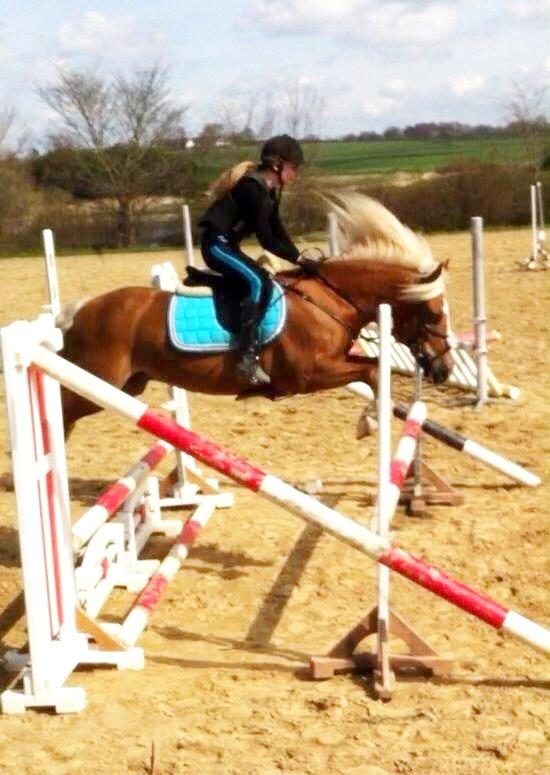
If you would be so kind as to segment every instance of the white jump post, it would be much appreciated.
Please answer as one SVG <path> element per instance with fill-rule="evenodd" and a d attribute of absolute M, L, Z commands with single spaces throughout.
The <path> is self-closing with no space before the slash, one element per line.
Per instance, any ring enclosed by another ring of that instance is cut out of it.
<path fill-rule="evenodd" d="M 49 303 L 44 308 L 56 317 L 61 312 L 61 307 L 58 280 L 56 261 L 54 237 L 51 229 L 43 229 L 42 236 L 45 264 Z"/>
<path fill-rule="evenodd" d="M 195 261 L 193 244 L 191 224 L 190 209 L 188 205 L 184 204 L 182 208 L 183 225 L 185 249 L 185 265 L 195 267 Z"/>
<path fill-rule="evenodd" d="M 545 247 L 546 236 L 543 203 L 542 181 L 538 181 L 530 186 L 531 239 L 531 250 L 529 256 L 522 262 L 518 262 L 521 267 L 531 270 L 543 269 L 547 269 L 550 264 L 550 255 Z"/>
<path fill-rule="evenodd" d="M 538 206 L 537 185 L 532 184 L 530 187 L 530 197 L 531 219 L 531 234 L 532 238 L 531 253 L 531 260 L 535 266 L 538 259 L 538 231 L 539 227 L 538 222 Z"/>
<path fill-rule="evenodd" d="M 378 426 L 378 439 L 377 446 L 378 454 L 377 469 L 378 483 L 376 507 L 376 530 L 378 535 L 385 540 L 389 540 L 390 482 L 391 438 L 391 341 L 392 319 L 391 307 L 386 304 L 379 306 L 378 321 L 380 340 L 380 351 L 378 367 L 378 395 L 377 404 Z M 377 636 L 376 640 L 378 664 L 375 674 L 375 684 L 378 688 L 379 695 L 386 695 L 391 691 L 393 683 L 389 657 L 389 622 L 390 570 L 385 565 L 379 564 L 377 570 Z"/>
<path fill-rule="evenodd" d="M 550 653 L 550 632 L 540 625 L 469 587 L 422 559 L 412 555 L 319 501 L 191 430 L 181 427 L 172 419 L 160 414 L 138 399 L 127 394 L 62 358 L 31 339 L 26 346 L 19 345 L 32 363 L 70 389 L 104 408 L 108 408 L 132 421 L 134 425 L 194 456 L 195 458 L 298 516 L 316 525 L 333 536 L 485 622 L 497 630 L 507 633 L 546 653 Z M 31 329 L 27 327 L 27 335 L 31 337 Z"/>
<path fill-rule="evenodd" d="M 542 182 L 538 181 L 536 184 L 537 198 L 538 224 L 539 231 L 543 233 L 539 235 L 539 239 L 544 241 L 545 237 L 545 221 L 544 216 L 543 201 Z"/>
<path fill-rule="evenodd" d="M 471 220 L 472 256 L 473 268 L 473 298 L 475 342 L 475 355 L 477 370 L 477 397 L 476 408 L 481 409 L 488 400 L 487 355 L 487 324 L 485 306 L 484 262 L 483 241 L 483 218 L 474 216 Z"/>

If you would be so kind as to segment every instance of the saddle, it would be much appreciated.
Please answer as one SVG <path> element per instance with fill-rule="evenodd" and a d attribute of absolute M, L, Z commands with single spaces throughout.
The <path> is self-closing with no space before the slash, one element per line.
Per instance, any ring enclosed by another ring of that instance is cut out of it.
<path fill-rule="evenodd" d="M 247 288 L 229 281 L 222 275 L 214 271 L 199 269 L 189 266 L 187 270 L 187 277 L 169 302 L 167 325 L 170 343 L 177 349 L 184 352 L 219 352 L 238 349 L 241 320 L 241 301 L 246 297 Z M 283 329 L 286 318 L 286 301 L 282 288 L 273 281 L 269 301 L 265 315 L 260 324 L 260 343 L 266 344 L 274 339 Z M 200 288 L 205 290 L 200 293 L 195 292 Z"/>
<path fill-rule="evenodd" d="M 195 287 L 206 286 L 215 289 L 220 288 L 228 283 L 222 274 L 210 269 L 199 269 L 192 266 L 187 266 L 187 276 L 183 282 L 183 285 L 189 287 Z"/>
<path fill-rule="evenodd" d="M 241 303 L 246 295 L 246 289 L 236 283 L 232 282 L 221 274 L 211 269 L 199 269 L 192 266 L 187 266 L 187 278 L 183 281 L 183 285 L 190 288 L 205 287 L 211 289 L 216 317 L 222 327 L 233 334 L 239 333 L 241 315 L 240 310 Z"/>

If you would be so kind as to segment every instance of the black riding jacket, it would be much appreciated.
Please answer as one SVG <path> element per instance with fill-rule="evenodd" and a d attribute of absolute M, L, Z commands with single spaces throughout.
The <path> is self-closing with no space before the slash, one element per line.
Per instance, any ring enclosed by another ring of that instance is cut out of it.
<path fill-rule="evenodd" d="M 261 173 L 252 173 L 243 176 L 229 192 L 210 206 L 199 221 L 199 225 L 207 230 L 215 231 L 227 237 L 232 244 L 238 245 L 243 239 L 255 234 L 259 242 L 264 249 L 280 257 L 293 262 L 299 257 L 299 251 L 290 238 L 281 222 L 279 214 L 279 205 L 275 190 L 269 189 Z"/>

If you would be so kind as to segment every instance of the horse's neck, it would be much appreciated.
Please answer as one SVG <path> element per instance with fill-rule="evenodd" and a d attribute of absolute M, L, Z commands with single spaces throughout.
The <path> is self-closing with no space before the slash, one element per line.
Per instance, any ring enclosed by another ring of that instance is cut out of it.
<path fill-rule="evenodd" d="M 391 303 L 396 301 L 401 287 L 411 282 L 410 271 L 403 267 L 398 267 L 382 262 L 352 259 L 328 262 L 323 266 L 322 273 L 335 289 L 340 290 L 343 296 L 352 302 L 359 310 L 364 310 L 368 319 L 361 321 L 365 323 L 376 318 L 377 306 L 382 303 Z"/>

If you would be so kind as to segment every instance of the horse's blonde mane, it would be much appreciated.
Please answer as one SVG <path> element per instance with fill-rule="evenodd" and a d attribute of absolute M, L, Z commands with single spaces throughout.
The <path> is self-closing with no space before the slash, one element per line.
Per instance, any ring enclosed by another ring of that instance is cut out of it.
<path fill-rule="evenodd" d="M 328 203 L 330 211 L 336 215 L 340 251 L 352 258 L 381 261 L 414 269 L 421 275 L 429 275 L 437 266 L 427 241 L 403 224 L 379 202 L 368 196 L 355 192 L 333 193 L 325 198 Z"/>

